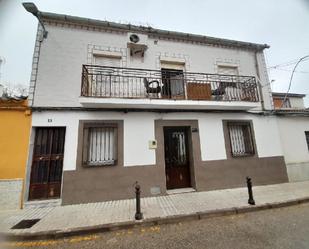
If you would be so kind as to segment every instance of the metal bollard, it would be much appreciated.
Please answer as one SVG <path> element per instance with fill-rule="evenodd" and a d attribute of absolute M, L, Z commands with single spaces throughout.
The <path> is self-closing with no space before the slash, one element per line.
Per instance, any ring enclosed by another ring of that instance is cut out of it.
<path fill-rule="evenodd" d="M 247 177 L 246 177 L 248 192 L 249 195 L 248 204 L 253 205 L 255 205 L 255 202 L 253 197 L 252 186 L 251 178 Z"/>
<path fill-rule="evenodd" d="M 141 194 L 140 187 L 140 186 L 137 181 L 135 184 L 136 201 L 136 209 L 135 218 L 136 220 L 140 220 L 143 219 L 143 214 L 141 212 L 140 197 L 140 192 Z"/>

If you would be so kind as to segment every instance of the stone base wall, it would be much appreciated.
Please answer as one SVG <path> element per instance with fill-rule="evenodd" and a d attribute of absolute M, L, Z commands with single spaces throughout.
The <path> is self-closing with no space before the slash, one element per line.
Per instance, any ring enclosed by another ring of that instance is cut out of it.
<path fill-rule="evenodd" d="M 7 210 L 20 209 L 21 207 L 21 199 L 22 193 L 23 179 L 1 179 L 0 182 L 0 210 Z"/>
<path fill-rule="evenodd" d="M 309 179 L 309 162 L 304 162 L 300 163 L 288 163 L 287 165 L 287 169 L 289 180 L 290 182 L 303 181 L 308 181 Z"/>

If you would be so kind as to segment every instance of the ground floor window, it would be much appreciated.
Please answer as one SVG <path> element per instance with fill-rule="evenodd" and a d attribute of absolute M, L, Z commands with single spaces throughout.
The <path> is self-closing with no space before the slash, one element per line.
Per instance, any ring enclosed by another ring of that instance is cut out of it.
<path fill-rule="evenodd" d="M 227 123 L 228 130 L 229 134 L 230 143 L 232 156 L 244 156 L 253 155 L 256 153 L 254 152 L 253 137 L 250 122 L 238 122 L 232 121 Z"/>
<path fill-rule="evenodd" d="M 83 148 L 83 164 L 88 166 L 92 166 L 115 165 L 117 162 L 117 146 L 118 127 L 116 123 L 90 123 L 84 125 Z"/>

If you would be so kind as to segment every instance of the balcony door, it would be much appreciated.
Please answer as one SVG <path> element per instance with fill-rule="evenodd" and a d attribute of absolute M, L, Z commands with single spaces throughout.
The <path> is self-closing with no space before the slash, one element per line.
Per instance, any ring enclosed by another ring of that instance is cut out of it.
<path fill-rule="evenodd" d="M 190 158 L 188 142 L 188 127 L 164 127 L 164 143 L 165 161 L 166 183 L 167 189 L 171 189 L 184 188 L 191 187 L 190 166 Z"/>
<path fill-rule="evenodd" d="M 94 62 L 96 66 L 116 67 L 113 69 L 106 69 L 98 67 L 96 73 L 93 77 L 91 88 L 92 96 L 103 97 L 113 97 L 123 91 L 122 87 L 120 84 L 120 78 L 115 75 L 118 75 L 117 71 L 121 64 L 121 57 L 114 57 L 103 55 L 94 55 Z"/>
<path fill-rule="evenodd" d="M 162 63 L 161 61 L 162 88 L 162 98 L 173 99 L 184 99 L 185 97 L 184 76 L 184 64 Z"/>
<path fill-rule="evenodd" d="M 29 200 L 43 199 L 56 198 L 60 198 L 62 177 L 63 161 L 64 151 L 65 129 L 64 127 L 38 127 L 36 131 L 31 172 L 30 184 L 29 193 Z"/>
<path fill-rule="evenodd" d="M 233 101 L 241 99 L 244 94 L 241 85 L 235 82 L 238 82 L 238 74 L 239 76 L 238 68 L 239 67 L 235 66 L 218 65 L 218 74 L 228 76 L 230 77 L 225 77 L 221 78 L 221 87 L 219 87 L 224 94 L 222 94 L 220 100 L 225 100 L 229 101 L 233 100 Z"/>

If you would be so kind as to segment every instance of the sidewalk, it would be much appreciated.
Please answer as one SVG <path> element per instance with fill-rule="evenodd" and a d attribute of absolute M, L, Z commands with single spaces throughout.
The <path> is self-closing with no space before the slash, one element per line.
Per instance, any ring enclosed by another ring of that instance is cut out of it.
<path fill-rule="evenodd" d="M 133 199 L 74 205 L 40 208 L 28 208 L 23 210 L 12 212 L 0 212 L 0 233 L 14 239 L 57 237 L 82 233 L 115 229 L 134 226 L 138 224 L 158 224 L 176 221 L 180 221 L 184 219 L 197 219 L 215 216 L 245 212 L 289 205 L 309 201 L 309 181 L 301 182 L 253 187 L 254 198 L 256 203 L 255 207 L 247 204 L 248 197 L 247 188 L 242 188 L 201 192 L 195 192 L 155 197 L 142 198 L 141 203 L 142 211 L 145 218 L 141 221 L 134 221 L 135 207 L 135 200 Z M 12 226 L 25 219 L 39 219 L 41 220 L 29 229 L 11 229 Z"/>

